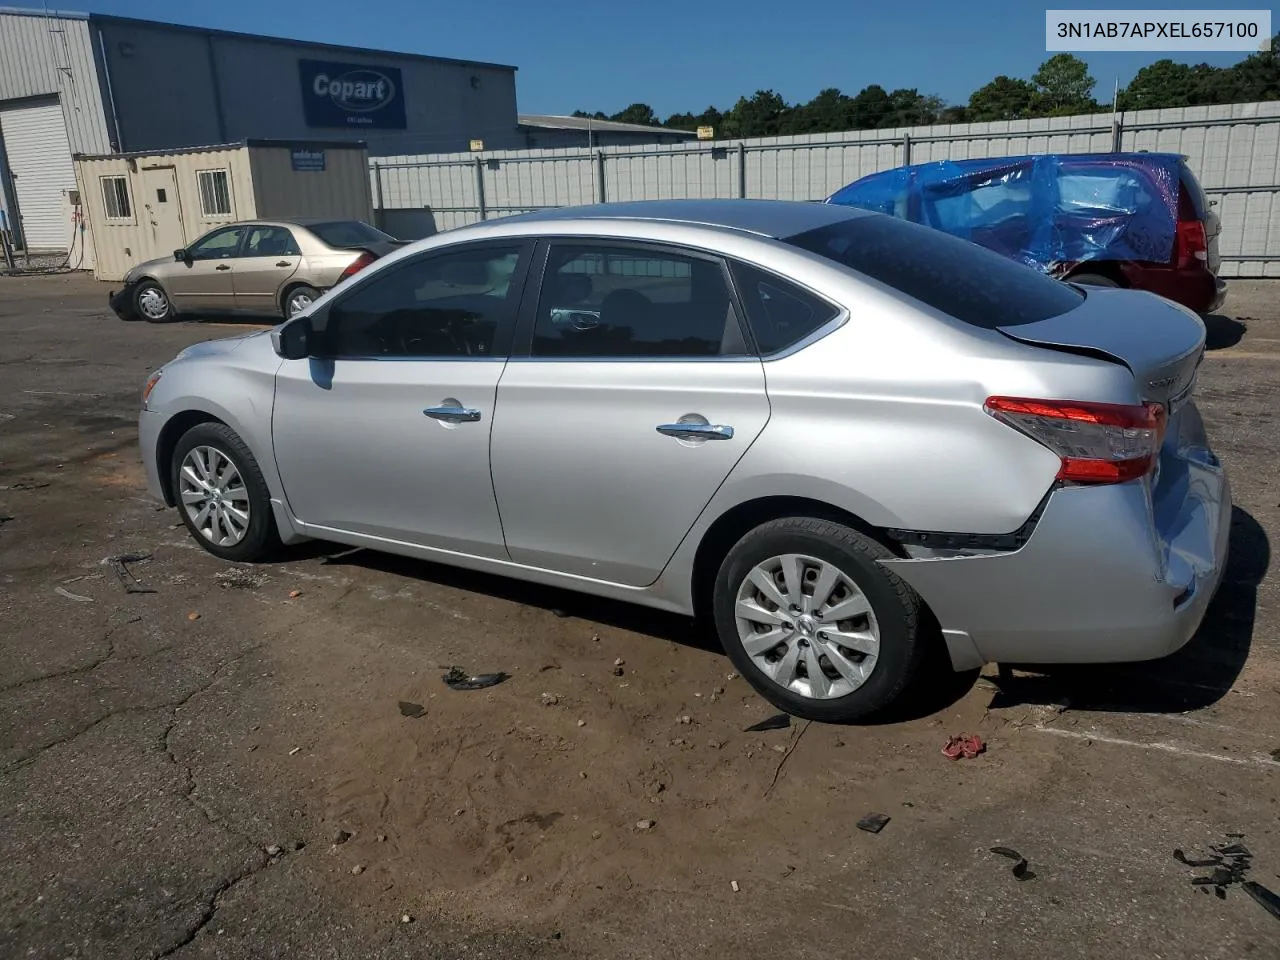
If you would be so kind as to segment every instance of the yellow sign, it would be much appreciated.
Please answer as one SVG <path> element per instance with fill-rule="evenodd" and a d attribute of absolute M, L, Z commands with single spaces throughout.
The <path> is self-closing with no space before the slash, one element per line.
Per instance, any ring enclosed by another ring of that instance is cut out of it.
<path fill-rule="evenodd" d="M 697 138 L 700 140 L 709 140 L 714 139 L 714 128 L 711 126 L 699 126 L 697 129 Z"/>
<path fill-rule="evenodd" d="M 470 139 L 470 150 L 474 152 L 481 151 L 484 149 L 484 143 L 482 139 Z"/>

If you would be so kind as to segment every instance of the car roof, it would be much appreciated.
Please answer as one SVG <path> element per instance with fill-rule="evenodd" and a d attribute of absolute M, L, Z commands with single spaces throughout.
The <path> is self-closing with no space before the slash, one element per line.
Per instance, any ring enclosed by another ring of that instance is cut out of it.
<path fill-rule="evenodd" d="M 660 221 L 726 228 L 778 239 L 792 236 L 835 223 L 874 215 L 856 208 L 832 206 L 821 202 L 731 199 L 632 201 L 550 209 L 488 221 L 494 225 L 527 222 L 553 222 L 587 220 L 638 221 Z"/>

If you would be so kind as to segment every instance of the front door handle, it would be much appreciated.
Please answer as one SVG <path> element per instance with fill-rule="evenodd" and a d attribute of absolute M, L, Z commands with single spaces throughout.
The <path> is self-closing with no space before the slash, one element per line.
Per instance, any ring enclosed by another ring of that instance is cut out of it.
<path fill-rule="evenodd" d="M 458 423 L 477 422 L 481 420 L 481 410 L 456 406 L 439 406 L 424 409 L 423 414 L 429 417 L 447 423 Z"/>
<path fill-rule="evenodd" d="M 275 266 L 280 267 L 288 267 L 292 265 L 289 261 L 283 260 L 276 263 Z"/>
<path fill-rule="evenodd" d="M 231 269 L 230 265 L 221 264 L 214 268 L 218 271 L 226 271 Z"/>
<path fill-rule="evenodd" d="M 657 431 L 661 434 L 681 440 L 725 440 L 732 439 L 734 435 L 733 426 L 696 423 L 671 423 L 657 426 Z"/>

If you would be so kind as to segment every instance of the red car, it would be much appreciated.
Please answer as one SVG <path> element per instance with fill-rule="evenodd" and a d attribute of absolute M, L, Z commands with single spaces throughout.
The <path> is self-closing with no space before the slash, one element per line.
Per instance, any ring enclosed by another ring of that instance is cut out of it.
<path fill-rule="evenodd" d="M 1059 154 L 938 162 L 898 168 L 867 176 L 832 195 L 826 202 L 861 207 L 915 221 L 969 240 L 1037 268 L 1051 276 L 1081 284 L 1122 287 L 1151 291 L 1206 315 L 1220 307 L 1225 300 L 1226 284 L 1217 274 L 1220 263 L 1217 246 L 1220 222 L 1196 178 L 1181 155 L 1149 153 Z"/>

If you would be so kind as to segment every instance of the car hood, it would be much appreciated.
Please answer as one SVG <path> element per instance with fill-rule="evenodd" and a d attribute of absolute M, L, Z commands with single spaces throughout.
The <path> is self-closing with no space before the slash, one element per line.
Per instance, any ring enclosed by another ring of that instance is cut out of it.
<path fill-rule="evenodd" d="M 126 274 L 124 279 L 126 283 L 130 282 L 140 276 L 148 273 L 157 268 L 173 264 L 175 262 L 172 256 L 153 259 L 139 263 L 132 267 Z"/>
<path fill-rule="evenodd" d="M 176 355 L 174 361 L 229 354 L 239 349 L 247 343 L 260 338 L 269 340 L 269 330 L 254 330 L 244 334 L 209 340 L 194 344 L 186 348 Z"/>

